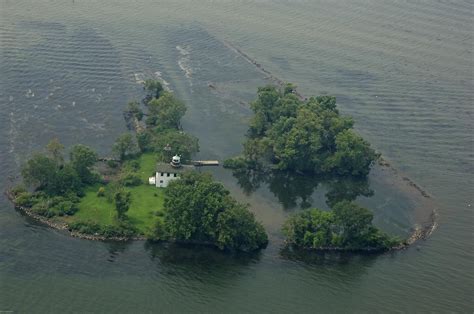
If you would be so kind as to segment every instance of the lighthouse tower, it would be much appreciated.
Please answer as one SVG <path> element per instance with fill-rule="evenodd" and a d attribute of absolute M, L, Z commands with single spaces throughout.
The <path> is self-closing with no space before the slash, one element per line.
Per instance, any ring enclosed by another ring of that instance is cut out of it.
<path fill-rule="evenodd" d="M 175 168 L 179 168 L 181 167 L 180 156 L 176 155 L 172 157 L 171 166 Z"/>

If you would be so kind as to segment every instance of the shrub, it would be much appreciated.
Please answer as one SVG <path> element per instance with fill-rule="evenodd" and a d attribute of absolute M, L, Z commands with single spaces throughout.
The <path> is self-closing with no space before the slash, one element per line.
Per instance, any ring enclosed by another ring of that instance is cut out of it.
<path fill-rule="evenodd" d="M 32 207 L 37 201 L 37 200 L 33 194 L 27 192 L 24 192 L 16 194 L 15 203 L 17 206 L 24 207 Z"/>
<path fill-rule="evenodd" d="M 124 168 L 129 169 L 133 171 L 138 171 L 140 167 L 140 164 L 138 160 L 130 160 L 125 163 Z"/>
<path fill-rule="evenodd" d="M 142 181 L 139 175 L 135 173 L 131 172 L 123 173 L 120 179 L 120 183 L 125 186 L 137 186 L 142 184 Z"/>
<path fill-rule="evenodd" d="M 69 224 L 69 230 L 72 231 L 76 231 L 85 234 L 89 234 L 93 235 L 98 234 L 100 233 L 101 229 L 100 225 L 93 222 L 84 222 L 78 221 L 80 222 L 73 222 Z"/>
<path fill-rule="evenodd" d="M 105 188 L 103 187 L 99 187 L 97 194 L 98 197 L 104 197 L 105 195 Z"/>
<path fill-rule="evenodd" d="M 118 167 L 119 165 L 119 163 L 117 161 L 113 160 L 109 160 L 108 159 L 107 164 L 110 168 L 114 168 L 114 169 Z"/>
<path fill-rule="evenodd" d="M 137 232 L 136 228 L 132 226 L 129 222 L 121 222 L 117 225 L 108 225 L 102 226 L 94 222 L 90 221 L 80 221 L 76 222 L 69 223 L 69 231 L 76 231 L 80 233 L 92 235 L 99 235 L 103 236 L 107 238 L 116 237 L 124 237 L 128 238 L 134 236 Z"/>
<path fill-rule="evenodd" d="M 42 216 L 49 217 L 47 218 L 54 216 L 54 214 L 53 213 L 49 211 L 49 205 L 47 201 L 42 199 L 42 200 L 39 201 L 31 207 L 32 212 Z"/>
<path fill-rule="evenodd" d="M 67 200 L 62 202 L 61 202 L 54 206 L 51 210 L 53 210 L 56 214 L 60 216 L 67 215 L 73 215 L 78 211 L 78 207 L 72 202 Z"/>
<path fill-rule="evenodd" d="M 27 192 L 27 190 L 25 186 L 23 185 L 18 185 L 14 187 L 10 190 L 10 191 L 14 197 L 17 197 L 17 195 Z"/>

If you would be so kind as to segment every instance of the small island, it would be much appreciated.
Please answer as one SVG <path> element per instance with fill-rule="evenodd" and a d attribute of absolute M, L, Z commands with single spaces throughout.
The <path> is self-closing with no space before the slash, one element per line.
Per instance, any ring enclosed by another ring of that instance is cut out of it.
<path fill-rule="evenodd" d="M 147 80 L 144 85 L 146 95 L 141 102 L 130 102 L 123 115 L 131 131 L 119 136 L 112 148 L 113 157 L 99 158 L 97 153 L 88 146 L 77 144 L 70 148 L 66 159 L 65 148 L 57 139 L 51 140 L 44 152 L 35 153 L 22 167 L 23 183 L 9 190 L 8 195 L 17 208 L 52 227 L 67 230 L 74 236 L 98 240 L 120 240 L 141 239 L 210 245 L 222 250 L 239 251 L 254 251 L 266 246 L 268 237 L 261 223 L 257 221 L 248 206 L 235 201 L 221 183 L 213 181 L 211 175 L 194 171 L 191 157 L 199 150 L 198 139 L 183 131 L 180 122 L 187 107 L 170 92 L 165 90 L 159 81 Z"/>
<path fill-rule="evenodd" d="M 224 161 L 224 167 L 233 169 L 235 177 L 248 182 L 248 177 L 268 176 L 269 168 L 273 173 L 294 174 L 311 177 L 365 179 L 369 173 L 372 166 L 381 156 L 364 139 L 352 130 L 354 123 L 351 118 L 340 115 L 336 105 L 335 96 L 321 96 L 305 99 L 295 92 L 295 85 L 287 84 L 282 87 L 266 86 L 258 89 L 257 99 L 250 104 L 254 114 L 250 122 L 242 155 Z M 287 244 L 298 248 L 320 250 L 363 251 L 367 252 L 384 251 L 404 247 L 405 243 L 384 233 L 372 224 L 373 215 L 369 210 L 360 206 L 349 200 L 328 200 L 331 211 L 325 211 L 316 208 L 304 210 L 289 217 L 283 228 Z"/>

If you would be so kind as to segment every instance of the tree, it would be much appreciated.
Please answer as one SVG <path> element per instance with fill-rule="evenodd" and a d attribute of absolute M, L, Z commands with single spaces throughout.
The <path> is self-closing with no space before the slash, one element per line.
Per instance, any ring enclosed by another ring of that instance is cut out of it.
<path fill-rule="evenodd" d="M 273 86 L 266 86 L 258 89 L 257 99 L 250 104 L 254 114 L 251 120 L 243 152 L 244 158 L 258 163 L 275 165 L 277 169 L 312 174 L 321 174 L 330 173 L 343 175 L 366 176 L 377 156 L 368 143 L 351 131 L 353 120 L 349 117 L 344 117 L 340 115 L 336 105 L 336 98 L 332 96 L 324 96 L 312 97 L 307 100 L 302 100 L 295 95 L 295 87 L 291 84 L 287 84 L 281 91 Z"/>
<path fill-rule="evenodd" d="M 127 108 L 125 111 L 129 113 L 136 118 L 137 118 L 138 121 L 141 121 L 143 117 L 144 114 L 140 107 L 140 104 L 136 101 L 132 101 L 127 104 Z"/>
<path fill-rule="evenodd" d="M 155 117 L 154 123 L 158 123 L 167 128 L 180 129 L 180 120 L 184 115 L 186 111 L 186 107 L 184 103 L 175 98 L 172 93 L 168 92 L 163 92 L 160 98 L 155 98 L 148 102 L 149 114 L 150 116 Z M 151 119 L 146 121 L 152 121 Z"/>
<path fill-rule="evenodd" d="M 151 79 L 147 79 L 144 84 L 144 90 L 147 91 L 147 102 L 152 99 L 155 98 L 160 98 L 161 94 L 164 90 L 162 85 L 160 81 Z"/>
<path fill-rule="evenodd" d="M 122 189 L 115 193 L 114 197 L 114 201 L 117 213 L 117 217 L 121 220 L 125 217 L 125 214 L 129 209 L 131 201 L 131 193 Z"/>
<path fill-rule="evenodd" d="M 182 131 L 170 130 L 165 130 L 167 131 L 160 132 L 153 137 L 151 145 L 155 152 L 164 153 L 164 148 L 168 145 L 171 149 L 170 153 L 180 155 L 182 162 L 186 162 L 190 160 L 193 155 L 199 151 L 199 146 L 197 138 Z"/>
<path fill-rule="evenodd" d="M 137 146 L 131 134 L 129 133 L 125 133 L 123 134 L 117 138 L 113 146 L 113 152 L 120 160 L 124 160 L 127 156 L 131 155 L 137 152 Z"/>
<path fill-rule="evenodd" d="M 165 192 L 165 209 L 164 224 L 165 232 L 172 240 L 213 244 L 222 249 L 241 250 L 254 250 L 262 247 L 267 243 L 266 235 L 261 224 L 255 221 L 254 217 L 246 207 L 236 202 L 222 184 L 214 182 L 209 174 L 203 174 L 195 172 L 189 172 L 182 175 L 180 180 L 171 181 Z"/>
<path fill-rule="evenodd" d="M 81 144 L 77 144 L 72 147 L 70 154 L 70 161 L 72 166 L 75 170 L 83 183 L 88 184 L 92 183 L 96 180 L 96 176 L 92 173 L 90 169 L 97 161 L 98 157 L 96 152 L 89 147 Z"/>
<path fill-rule="evenodd" d="M 265 246 L 268 242 L 268 237 L 262 225 L 256 221 L 253 213 L 248 210 L 244 205 L 237 205 L 227 209 L 219 214 L 217 220 L 217 229 L 219 230 L 216 243 L 220 249 L 227 249 L 245 251 L 253 251 Z"/>
<path fill-rule="evenodd" d="M 46 149 L 48 153 L 48 154 L 57 164 L 61 164 L 64 162 L 63 151 L 65 146 L 61 144 L 57 138 L 54 138 L 47 144 Z"/>
<path fill-rule="evenodd" d="M 30 158 L 22 168 L 22 176 L 26 184 L 33 187 L 47 191 L 49 193 L 54 193 L 55 183 L 57 180 L 58 165 L 54 160 L 45 155 L 40 153 L 36 153 Z"/>
<path fill-rule="evenodd" d="M 314 209 L 310 209 L 291 216 L 284 224 L 283 231 L 287 238 L 287 242 L 300 247 L 315 249 L 325 249 L 333 247 L 333 233 L 334 215 L 332 212 L 324 211 L 316 208 Z"/>
<path fill-rule="evenodd" d="M 335 141 L 336 145 L 336 151 L 333 156 L 327 159 L 325 167 L 335 172 L 340 175 L 367 176 L 373 163 L 380 157 L 370 146 L 370 144 L 361 137 L 350 130 L 345 130 L 336 135 Z"/>
<path fill-rule="evenodd" d="M 348 250 L 387 250 L 399 244 L 399 240 L 389 236 L 381 231 L 372 224 L 373 215 L 369 210 L 349 201 L 342 201 L 333 206 L 332 211 L 323 211 L 317 208 L 307 210 L 291 216 L 284 224 L 283 231 L 287 238 L 287 242 L 298 247 L 313 249 L 335 249 L 333 248 Z"/>

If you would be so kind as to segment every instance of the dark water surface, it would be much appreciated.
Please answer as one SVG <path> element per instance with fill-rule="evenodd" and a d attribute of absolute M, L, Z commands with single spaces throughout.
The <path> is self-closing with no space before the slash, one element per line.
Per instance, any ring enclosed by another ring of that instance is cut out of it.
<path fill-rule="evenodd" d="M 430 238 L 405 251 L 375 256 L 358 256 L 326 254 L 301 255 L 283 250 L 280 228 L 286 216 L 306 204 L 323 207 L 330 185 L 312 182 L 284 184 L 284 178 L 262 184 L 256 191 L 243 190 L 228 171 L 216 168 L 213 173 L 241 200 L 249 203 L 270 234 L 270 247 L 255 255 L 228 255 L 206 248 L 148 245 L 143 242 L 119 244 L 80 240 L 42 226 L 16 212 L 3 195 L 0 199 L 0 309 L 18 312 L 266 312 L 424 312 L 473 312 L 473 167 L 473 4 L 469 1 L 377 1 L 373 0 L 301 1 L 0 1 L 0 177 L 0 190 L 5 190 L 27 156 L 56 136 L 67 145 L 79 142 L 92 146 L 105 156 L 116 136 L 125 130 L 121 112 L 127 101 L 141 97 L 140 79 L 161 76 L 189 107 L 183 126 L 200 138 L 201 157 L 222 160 L 239 152 L 250 113 L 246 102 L 254 98 L 256 87 L 269 82 L 266 76 L 229 47 L 228 43 L 244 51 L 277 77 L 296 83 L 303 94 L 335 94 L 342 112 L 354 116 L 357 128 L 402 174 L 396 176 L 383 174 L 385 170 L 376 167 L 369 181 L 374 197 L 359 197 L 359 201 L 374 211 L 376 224 L 394 234 L 406 236 L 425 213 L 436 207 L 439 225 Z M 434 198 L 427 200 L 400 179 L 407 175 Z"/>

